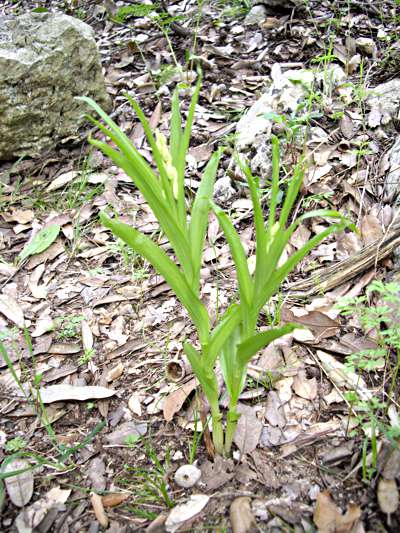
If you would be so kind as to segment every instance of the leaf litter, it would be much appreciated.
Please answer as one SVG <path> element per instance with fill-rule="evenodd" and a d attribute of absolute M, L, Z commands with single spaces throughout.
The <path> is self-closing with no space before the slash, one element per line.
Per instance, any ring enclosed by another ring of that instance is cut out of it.
<path fill-rule="evenodd" d="M 208 427 L 195 379 L 186 370 L 177 381 L 168 381 L 167 363 L 181 360 L 183 341 L 191 335 L 183 312 L 164 282 L 144 262 L 113 241 L 97 222 L 97 212 L 108 203 L 129 222 L 150 234 L 158 230 L 154 218 L 126 177 L 95 152 L 90 155 L 92 166 L 87 178 L 89 195 L 73 193 L 83 174 L 77 164 L 83 143 L 56 151 L 53 158 L 39 162 L 27 161 L 0 169 L 9 179 L 0 194 L 5 206 L 0 215 L 0 331 L 18 379 L 29 384 L 38 379 L 38 394 L 23 395 L 0 352 L 0 423 L 7 439 L 0 446 L 1 460 L 13 453 L 14 439 L 26 439 L 34 453 L 28 465 L 50 452 L 51 441 L 44 419 L 30 428 L 32 416 L 41 412 L 35 400 L 40 397 L 49 417 L 54 415 L 54 438 L 68 447 L 81 468 L 71 473 L 66 465 L 52 477 L 53 488 L 47 493 L 40 479 L 54 472 L 45 465 L 35 468 L 26 483 L 18 475 L 4 479 L 7 492 L 1 528 L 33 529 L 44 520 L 56 527 L 65 519 L 71 532 L 107 524 L 113 529 L 145 531 L 151 521 L 164 516 L 166 530 L 176 531 L 183 524 L 195 530 L 209 521 L 214 529 L 231 526 L 234 531 L 247 531 L 254 525 L 281 530 L 289 523 L 306 531 L 312 520 L 319 531 L 355 531 L 398 528 L 398 473 L 390 478 L 391 466 L 370 478 L 377 504 L 361 480 L 363 432 L 351 438 L 356 444 L 348 448 L 348 426 L 357 423 L 344 395 L 355 388 L 367 402 L 383 390 L 377 378 L 348 371 L 343 356 L 378 346 L 376 337 L 366 337 L 355 319 L 342 320 L 332 308 L 339 295 L 359 295 L 373 278 L 385 279 L 398 269 L 393 249 L 377 260 L 383 242 L 397 232 L 397 210 L 390 200 L 400 188 L 396 177 L 395 120 L 388 115 L 396 106 L 396 90 L 384 106 L 375 93 L 367 94 L 365 107 L 359 105 L 359 95 L 368 88 L 358 84 L 360 64 L 373 66 L 372 87 L 397 74 L 390 46 L 379 36 L 395 29 L 391 2 L 384 0 L 379 16 L 371 3 L 352 2 L 349 13 L 342 13 L 333 40 L 334 67 L 327 61 L 315 86 L 323 95 L 323 116 L 311 116 L 311 134 L 305 148 L 310 162 L 299 207 L 305 211 L 333 206 L 350 215 L 361 233 L 339 235 L 319 247 L 301 266 L 291 282 L 315 275 L 309 301 L 291 300 L 284 287 L 281 320 L 295 320 L 304 326 L 283 343 L 276 343 L 255 357 L 249 368 L 249 383 L 241 399 L 241 414 L 234 459 L 209 458 L 201 439 Z M 337 16 L 332 2 L 309 2 L 309 10 L 275 10 L 258 26 L 243 24 L 243 17 L 211 2 L 199 20 L 197 60 L 205 72 L 201 103 L 196 111 L 195 128 L 187 176 L 188 196 L 195 189 L 202 166 L 218 143 L 230 143 L 239 116 L 255 102 L 272 78 L 283 84 L 282 72 L 324 62 L 328 44 L 319 33 L 317 24 Z M 148 16 L 132 19 L 128 28 L 117 24 L 108 14 L 119 9 L 113 1 L 97 5 L 91 20 L 102 55 L 109 90 L 115 100 L 116 119 L 143 154 L 149 156 L 143 134 L 121 96 L 123 91 L 134 91 L 155 128 L 168 129 L 170 92 L 183 73 L 175 68 L 166 37 Z M 210 309 L 223 306 L 234 285 L 231 259 L 215 219 L 209 227 L 202 288 Z M 232 210 L 249 256 L 253 255 L 253 237 L 246 226 L 249 216 L 247 194 L 227 155 L 220 171 L 218 201 Z M 183 494 L 173 481 L 173 473 L 186 463 L 193 448 L 202 474 L 197 486 Z M 131 481 L 126 466 L 145 470 L 148 477 L 161 468 L 156 498 L 144 499 Z M 289 255 L 326 227 L 326 221 L 305 219 L 291 238 Z M 345 279 L 327 270 L 328 289 L 322 297 L 318 279 L 324 269 L 369 252 L 368 261 L 348 270 Z M 196 5 L 178 2 L 168 7 L 184 28 L 194 27 Z M 190 38 L 171 31 L 172 49 L 180 52 L 192 46 Z M 95 455 L 100 461 L 90 463 L 99 475 L 96 484 L 83 467 Z M 327 474 L 314 459 L 322 456 L 333 468 Z M 42 213 L 35 198 L 44 198 L 52 214 Z M 379 433 L 379 461 L 388 444 Z M 162 486 L 174 501 L 174 510 L 169 512 Z M 104 499 L 116 493 L 118 512 Z M 9 495 L 9 480 L 14 480 L 19 496 Z M 56 484 L 61 480 L 75 487 L 64 491 Z M 24 327 L 30 332 L 32 348 L 25 342 Z M 290 126 L 302 126 L 294 112 Z M 294 147 L 285 156 L 284 164 L 289 166 Z M 104 420 L 107 425 L 96 434 L 97 422 Z M 355 464 L 361 465 L 357 472 L 347 477 Z M 17 499 L 27 507 L 20 514 Z M 265 309 L 267 319 L 276 311 Z M 293 9 L 296 2 L 281 2 Z M 247 517 L 243 525 L 236 516 Z"/>

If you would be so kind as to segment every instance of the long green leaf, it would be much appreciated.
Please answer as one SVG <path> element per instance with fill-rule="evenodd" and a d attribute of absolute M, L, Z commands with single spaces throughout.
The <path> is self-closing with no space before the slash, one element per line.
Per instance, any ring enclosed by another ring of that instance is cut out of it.
<path fill-rule="evenodd" d="M 159 185 L 152 171 L 145 162 L 140 159 L 136 160 L 131 157 L 127 157 L 123 154 L 115 150 L 105 143 L 90 138 L 90 143 L 100 149 L 103 153 L 109 157 L 130 176 L 146 200 L 153 211 L 159 223 L 161 228 L 168 238 L 177 257 L 188 280 L 193 280 L 193 273 L 190 249 L 184 234 L 167 207 L 165 200 L 159 197 Z"/>
<path fill-rule="evenodd" d="M 182 273 L 165 252 L 150 239 L 135 229 L 128 225 L 111 219 L 101 212 L 100 216 L 102 223 L 127 244 L 152 264 L 152 265 L 166 281 L 184 306 L 188 312 L 198 331 L 199 337 L 202 343 L 207 343 L 209 334 L 209 321 L 208 314 L 205 307 L 193 290 Z"/>
<path fill-rule="evenodd" d="M 286 324 L 285 326 L 258 333 L 238 345 L 237 350 L 237 360 L 240 366 L 245 367 L 252 357 L 260 350 L 275 340 L 291 332 L 298 327 L 296 324 Z"/>
<path fill-rule="evenodd" d="M 212 209 L 216 215 L 225 235 L 227 241 L 235 264 L 237 278 L 239 289 L 240 299 L 246 308 L 245 312 L 252 307 L 253 293 L 253 283 L 249 272 L 246 255 L 238 234 L 234 227 L 232 222 L 225 212 L 213 202 L 211 202 Z"/>
<path fill-rule="evenodd" d="M 348 223 L 342 222 L 343 223 L 333 224 L 319 234 L 310 239 L 307 244 L 290 256 L 284 265 L 283 265 L 270 276 L 260 291 L 257 291 L 257 298 L 255 302 L 257 309 L 261 309 L 266 302 L 275 292 L 282 282 L 295 267 L 308 253 L 328 236 L 333 233 L 345 229 Z"/>
<path fill-rule="evenodd" d="M 276 209 L 278 203 L 279 197 L 279 182 L 280 160 L 279 144 L 279 140 L 274 134 L 271 139 L 272 145 L 272 175 L 271 198 L 269 208 L 268 226 L 268 230 L 269 234 L 270 234 L 275 223 Z"/>
<path fill-rule="evenodd" d="M 178 175 L 178 212 L 181 219 L 186 221 L 186 213 L 184 191 L 184 181 L 186 161 L 186 156 L 188 151 L 194 117 L 195 109 L 199 97 L 201 82 L 201 78 L 199 74 L 195 90 L 194 91 L 189 108 L 185 127 L 181 139 L 181 143 L 178 151 L 177 152 L 177 162 L 176 167 Z"/>
<path fill-rule="evenodd" d="M 300 161 L 295 167 L 292 178 L 291 177 L 280 216 L 279 221 L 279 226 L 281 230 L 286 226 L 289 216 L 299 192 L 303 180 L 304 172 L 304 162 Z"/>
<path fill-rule="evenodd" d="M 178 89 L 177 87 L 173 93 L 172 102 L 171 116 L 170 135 L 170 148 L 173 160 L 174 161 L 178 161 L 181 148 L 182 134 L 182 119 L 179 106 Z"/>
<path fill-rule="evenodd" d="M 172 186 L 163 162 L 163 159 L 157 145 L 156 141 L 152 132 L 148 121 L 139 105 L 130 95 L 126 94 L 127 98 L 138 117 L 141 123 L 148 141 L 152 150 L 152 153 L 159 172 L 163 189 L 167 203 L 174 208 L 175 217 L 177 216 L 175 200 L 173 193 Z"/>
<path fill-rule="evenodd" d="M 218 408 L 218 399 L 219 395 L 218 388 L 218 384 L 213 367 L 209 368 L 204 364 L 204 359 L 190 343 L 186 342 L 183 345 L 184 350 L 192 367 L 194 373 L 202 387 L 203 390 L 212 408 Z"/>
<path fill-rule="evenodd" d="M 191 254 L 194 273 L 194 286 L 198 287 L 199 282 L 203 247 L 208 224 L 208 216 L 210 209 L 210 201 L 212 197 L 217 169 L 221 156 L 223 152 L 223 148 L 219 148 L 211 157 L 204 171 L 200 185 L 195 198 L 191 212 L 191 218 L 189 228 L 189 241 L 191 248 Z"/>
<path fill-rule="evenodd" d="M 225 312 L 215 329 L 212 332 L 208 349 L 207 358 L 207 366 L 212 368 L 223 347 L 234 331 L 239 326 L 241 319 L 241 310 L 239 304 L 231 304 Z"/>

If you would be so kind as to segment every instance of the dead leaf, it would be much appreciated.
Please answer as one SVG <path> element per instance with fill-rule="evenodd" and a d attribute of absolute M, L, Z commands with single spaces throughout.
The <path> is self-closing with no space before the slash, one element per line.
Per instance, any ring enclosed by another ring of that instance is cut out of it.
<path fill-rule="evenodd" d="M 28 507 L 21 510 L 15 521 L 15 526 L 19 532 L 27 532 L 38 531 L 37 527 L 45 518 L 49 514 L 51 510 L 56 508 L 60 504 L 64 504 L 71 493 L 70 489 L 63 490 L 58 487 L 54 487 L 46 493 L 45 496 L 36 501 Z"/>
<path fill-rule="evenodd" d="M 380 508 L 385 514 L 392 514 L 396 512 L 399 506 L 399 493 L 396 481 L 395 479 L 387 479 L 381 478 L 378 483 L 377 497 Z"/>
<path fill-rule="evenodd" d="M 123 374 L 124 370 L 124 365 L 121 363 L 119 363 L 111 369 L 107 374 L 107 382 L 111 382 L 117 380 Z"/>
<path fill-rule="evenodd" d="M 311 400 L 315 399 L 317 395 L 317 382 L 315 377 L 311 378 L 312 379 L 307 379 L 306 372 L 305 370 L 300 370 L 294 378 L 293 385 L 293 389 L 296 394 L 302 398 L 306 399 Z"/>
<path fill-rule="evenodd" d="M 53 179 L 49 186 L 46 189 L 47 192 L 49 192 L 57 190 L 63 187 L 67 184 L 74 180 L 79 174 L 79 172 L 77 171 L 70 171 L 59 175 L 59 176 Z"/>
<path fill-rule="evenodd" d="M 382 238 L 383 234 L 382 225 L 376 216 L 372 214 L 366 214 L 361 220 L 361 233 L 364 244 L 367 245 L 372 243 L 377 240 Z"/>
<path fill-rule="evenodd" d="M 102 502 L 104 507 L 114 507 L 119 505 L 125 501 L 131 496 L 129 495 L 131 494 L 119 492 L 121 493 L 111 493 L 104 496 L 102 496 Z"/>
<path fill-rule="evenodd" d="M 142 412 L 141 399 L 140 395 L 137 393 L 133 393 L 130 397 L 128 401 L 128 406 L 131 411 L 138 416 L 142 416 Z"/>
<path fill-rule="evenodd" d="M 232 459 L 227 459 L 219 455 L 216 455 L 214 461 L 205 460 L 200 467 L 202 474 L 201 479 L 205 486 L 207 491 L 214 491 L 221 487 L 228 482 L 234 477 L 234 465 Z"/>
<path fill-rule="evenodd" d="M 265 410 L 265 416 L 267 420 L 272 426 L 276 426 L 282 428 L 286 425 L 286 419 L 283 407 L 280 399 L 278 393 L 274 391 L 270 391 L 268 394 Z"/>
<path fill-rule="evenodd" d="M 172 509 L 165 522 L 165 528 L 168 533 L 174 533 L 186 522 L 190 520 L 203 510 L 209 501 L 210 497 L 204 494 L 195 494 L 190 497 L 189 501 L 183 504 L 179 504 Z"/>
<path fill-rule="evenodd" d="M 361 511 L 360 507 L 354 504 L 350 504 L 344 516 L 341 511 L 333 501 L 329 491 L 324 491 L 318 494 L 314 514 L 314 522 L 318 529 L 318 533 L 350 533 L 361 516 Z"/>
<path fill-rule="evenodd" d="M 4 315 L 8 319 L 22 329 L 25 327 L 25 323 L 24 314 L 22 308 L 18 304 L 14 298 L 6 294 L 0 294 L 0 313 Z"/>
<path fill-rule="evenodd" d="M 101 527 L 106 528 L 108 527 L 108 518 L 105 512 L 101 496 L 95 493 L 91 493 L 90 498 L 91 502 L 96 518 L 99 523 Z"/>
<path fill-rule="evenodd" d="M 65 384 L 59 384 L 39 389 L 39 394 L 42 402 L 45 404 L 61 401 L 75 400 L 80 401 L 85 401 L 89 399 L 99 399 L 108 398 L 114 395 L 116 391 L 104 387 L 94 386 L 76 386 Z"/>
<path fill-rule="evenodd" d="M 163 407 L 163 411 L 164 417 L 166 421 L 171 421 L 175 414 L 179 411 L 191 392 L 198 387 L 198 382 L 196 378 L 192 378 L 191 380 L 186 383 L 182 385 L 167 396 L 164 400 Z"/>
<path fill-rule="evenodd" d="M 242 455 L 250 453 L 256 448 L 259 442 L 262 430 L 262 422 L 257 418 L 256 413 L 254 408 L 246 405 L 238 403 L 237 410 L 240 415 L 234 439 L 235 444 L 239 449 Z"/>
<path fill-rule="evenodd" d="M 312 311 L 301 316 L 296 316 L 293 311 L 282 305 L 281 312 L 281 317 L 284 322 L 291 322 L 299 324 L 311 330 L 318 340 L 325 339 L 336 335 L 339 331 L 340 323 L 332 319 L 325 314 L 318 311 Z"/>
<path fill-rule="evenodd" d="M 230 519 L 233 533 L 249 533 L 256 524 L 255 518 L 252 512 L 250 505 L 251 501 L 250 497 L 237 497 L 232 503 L 230 507 Z"/>
<path fill-rule="evenodd" d="M 30 500 L 33 494 L 34 482 L 33 473 L 29 463 L 25 459 L 16 458 L 7 463 L 1 470 L 4 473 L 9 473 L 21 470 L 22 472 L 13 476 L 4 479 L 4 483 L 6 487 L 9 498 L 14 505 L 18 507 L 24 507 Z"/>
<path fill-rule="evenodd" d="M 94 344 L 93 335 L 92 331 L 87 321 L 86 320 L 82 320 L 81 325 L 82 336 L 82 340 L 83 348 L 86 350 L 90 350 L 92 349 Z"/>
<path fill-rule="evenodd" d="M 344 137 L 348 140 L 352 138 L 355 130 L 355 128 L 354 124 L 352 120 L 349 116 L 348 114 L 344 113 L 340 121 L 340 129 Z"/>
<path fill-rule="evenodd" d="M 138 439 L 147 433 L 147 423 L 143 422 L 137 423 L 132 421 L 120 424 L 115 431 L 105 436 L 105 438 L 110 445 L 127 445 L 127 439 L 132 438 L 132 437 Z"/>

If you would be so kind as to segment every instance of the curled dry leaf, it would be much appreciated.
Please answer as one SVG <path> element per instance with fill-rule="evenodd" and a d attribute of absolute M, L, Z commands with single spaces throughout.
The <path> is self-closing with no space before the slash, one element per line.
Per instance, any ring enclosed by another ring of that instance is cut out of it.
<path fill-rule="evenodd" d="M 395 479 L 385 479 L 381 478 L 378 484 L 377 497 L 379 505 L 382 511 L 387 514 L 392 514 L 396 512 L 399 506 L 399 493 L 396 481 Z"/>
<path fill-rule="evenodd" d="M 137 415 L 138 416 L 142 416 L 142 413 L 141 398 L 138 393 L 133 393 L 130 397 L 128 401 L 128 406 L 132 413 Z"/>
<path fill-rule="evenodd" d="M 9 473 L 18 471 L 22 471 L 20 473 L 10 477 L 5 478 L 4 482 L 10 499 L 13 504 L 18 507 L 23 507 L 29 502 L 33 494 L 34 482 L 33 473 L 28 462 L 24 459 L 16 458 L 7 463 L 2 469 L 2 473 Z"/>
<path fill-rule="evenodd" d="M 101 497 L 102 501 L 103 507 L 114 507 L 119 505 L 128 499 L 131 496 L 127 493 L 123 493 L 122 492 L 118 493 L 111 493 Z"/>
<path fill-rule="evenodd" d="M 167 396 L 164 400 L 163 407 L 163 411 L 164 417 L 166 421 L 171 421 L 174 415 L 179 411 L 189 395 L 198 385 L 198 382 L 196 378 L 192 378 L 191 380 L 186 383 L 182 385 Z"/>
<path fill-rule="evenodd" d="M 117 380 L 123 374 L 124 370 L 124 365 L 121 363 L 119 363 L 110 370 L 107 374 L 107 382 L 111 382 Z"/>
<path fill-rule="evenodd" d="M 237 497 L 232 503 L 230 509 L 230 519 L 233 533 L 249 533 L 256 524 L 255 519 L 250 507 L 251 499 L 248 497 Z"/>
<path fill-rule="evenodd" d="M 318 529 L 318 533 L 350 533 L 356 525 L 361 516 L 361 511 L 360 507 L 354 504 L 349 505 L 345 514 L 343 515 L 340 509 L 336 505 L 332 499 L 329 491 L 324 491 L 318 494 L 314 514 L 314 522 Z"/>
<path fill-rule="evenodd" d="M 298 396 L 305 399 L 312 400 L 316 398 L 317 394 L 317 383 L 316 378 L 307 379 L 305 370 L 300 370 L 294 378 L 293 385 L 293 389 Z"/>
<path fill-rule="evenodd" d="M 190 497 L 189 501 L 183 504 L 180 504 L 173 508 L 166 520 L 165 524 L 165 528 L 168 533 L 174 533 L 186 522 L 194 517 L 202 511 L 209 501 L 210 497 L 204 494 L 195 494 Z"/>
<path fill-rule="evenodd" d="M 93 509 L 97 520 L 101 526 L 101 527 L 106 528 L 108 525 L 108 518 L 105 512 L 101 496 L 95 493 L 91 493 L 90 498 Z"/>
<path fill-rule="evenodd" d="M 8 319 L 18 326 L 19 328 L 23 329 L 25 326 L 24 314 L 23 311 L 14 298 L 6 294 L 0 294 L 0 313 L 4 315 Z"/>

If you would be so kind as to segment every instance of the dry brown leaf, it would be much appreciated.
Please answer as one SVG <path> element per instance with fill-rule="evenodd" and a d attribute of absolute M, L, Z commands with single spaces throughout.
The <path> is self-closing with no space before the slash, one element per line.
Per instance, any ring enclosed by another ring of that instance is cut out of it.
<path fill-rule="evenodd" d="M 52 180 L 50 184 L 46 189 L 47 192 L 49 192 L 57 190 L 63 187 L 67 184 L 74 180 L 79 174 L 79 172 L 77 171 L 70 171 L 60 175 L 53 179 Z"/>
<path fill-rule="evenodd" d="M 186 522 L 191 519 L 202 511 L 209 501 L 210 497 L 204 494 L 194 494 L 190 497 L 189 501 L 183 504 L 179 504 L 172 509 L 165 522 L 165 528 L 168 533 L 174 533 Z"/>
<path fill-rule="evenodd" d="M 318 388 L 316 378 L 307 379 L 305 370 L 300 370 L 294 378 L 293 385 L 293 389 L 296 394 L 302 398 L 312 400 L 316 398 Z"/>
<path fill-rule="evenodd" d="M 93 334 L 91 329 L 87 321 L 83 320 L 81 323 L 82 340 L 83 348 L 86 350 L 91 350 L 93 347 L 94 343 Z"/>
<path fill-rule="evenodd" d="M 141 396 L 137 393 L 133 393 L 130 397 L 128 401 L 128 406 L 132 413 L 136 414 L 138 416 L 142 416 Z"/>
<path fill-rule="evenodd" d="M 58 487 L 54 487 L 42 497 L 29 506 L 21 510 L 15 521 L 15 526 L 19 532 L 26 532 L 39 531 L 38 526 L 45 518 L 57 505 L 65 503 L 71 493 L 71 489 L 63 490 Z"/>
<path fill-rule="evenodd" d="M 166 421 L 171 421 L 175 414 L 179 411 L 189 395 L 198 385 L 198 382 L 196 378 L 192 378 L 191 380 L 186 383 L 182 385 L 167 396 L 164 400 L 163 407 L 163 411 L 164 417 Z"/>
<path fill-rule="evenodd" d="M 7 463 L 1 470 L 4 473 L 9 473 L 21 470 L 26 470 L 26 471 L 4 479 L 4 483 L 9 497 L 13 504 L 18 507 L 24 507 L 30 500 L 33 494 L 34 482 L 33 472 L 30 468 L 30 464 L 24 459 L 16 458 Z"/>
<path fill-rule="evenodd" d="M 396 512 L 399 506 L 399 493 L 396 481 L 395 479 L 387 479 L 381 478 L 378 483 L 377 497 L 380 508 L 383 512 L 387 514 L 391 514 Z"/>
<path fill-rule="evenodd" d="M 318 533 L 350 533 L 361 516 L 361 511 L 360 507 L 354 504 L 350 504 L 344 516 L 341 511 L 333 501 L 329 491 L 324 491 L 318 494 L 314 514 L 314 522 L 318 529 Z"/>
<path fill-rule="evenodd" d="M 4 315 L 8 319 L 22 329 L 25 327 L 25 323 L 24 314 L 22 309 L 13 297 L 6 294 L 0 294 L 0 313 Z"/>
<path fill-rule="evenodd" d="M 282 305 L 281 312 L 281 317 L 284 322 L 293 322 L 304 326 L 311 330 L 318 339 L 325 339 L 336 335 L 339 330 L 340 324 L 323 313 L 315 310 L 301 316 L 296 316 L 293 311 Z"/>
<path fill-rule="evenodd" d="M 383 236 L 382 224 L 375 215 L 371 214 L 367 214 L 362 218 L 361 223 L 361 233 L 364 244 L 367 245 L 379 239 Z"/>
<path fill-rule="evenodd" d="M 262 428 L 263 427 L 261 421 L 257 418 L 255 409 L 253 407 L 238 403 L 237 410 L 240 415 L 234 440 L 242 455 L 250 453 L 257 447 L 261 436 Z"/>
<path fill-rule="evenodd" d="M 351 139 L 353 136 L 355 129 L 355 128 L 354 124 L 352 120 L 348 115 L 348 114 L 344 113 L 340 121 L 340 128 L 341 132 L 346 139 Z"/>
<path fill-rule="evenodd" d="M 104 496 L 102 496 L 102 503 L 104 507 L 114 507 L 121 504 L 122 503 L 127 500 L 130 496 L 129 494 L 125 493 L 111 493 Z"/>
<path fill-rule="evenodd" d="M 107 374 L 107 382 L 111 382 L 114 381 L 119 378 L 123 374 L 124 370 L 124 365 L 121 363 L 119 363 L 111 369 Z"/>
<path fill-rule="evenodd" d="M 105 512 L 102 500 L 102 497 L 95 493 L 91 493 L 90 498 L 91 502 L 96 518 L 100 525 L 104 528 L 108 527 L 108 518 Z"/>
<path fill-rule="evenodd" d="M 297 249 L 299 249 L 303 247 L 308 241 L 310 237 L 311 233 L 309 229 L 303 224 L 301 224 L 295 231 L 292 235 L 290 239 L 290 244 L 291 244 Z"/>
<path fill-rule="evenodd" d="M 230 507 L 230 519 L 233 533 L 249 533 L 256 524 L 255 518 L 252 512 L 250 505 L 251 501 L 250 497 L 237 497 L 232 503 Z"/>

